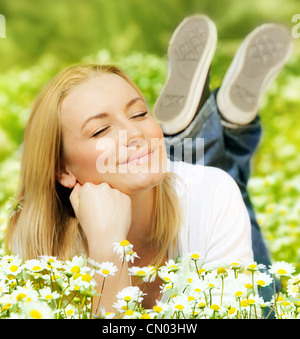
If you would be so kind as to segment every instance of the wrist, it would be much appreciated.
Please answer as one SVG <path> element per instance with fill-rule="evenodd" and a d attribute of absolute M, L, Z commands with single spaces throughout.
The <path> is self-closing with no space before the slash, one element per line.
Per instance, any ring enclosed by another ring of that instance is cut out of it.
<path fill-rule="evenodd" d="M 87 241 L 88 245 L 89 258 L 90 257 L 96 257 L 100 259 L 98 260 L 104 261 L 108 261 L 113 259 L 116 257 L 120 257 L 113 250 L 113 245 L 114 243 L 118 243 L 127 238 L 126 237 L 126 236 L 122 237 L 118 237 L 112 238 L 110 240 L 106 240 L 103 244 L 103 237 L 102 239 L 98 239 L 94 237 L 91 239 Z"/>

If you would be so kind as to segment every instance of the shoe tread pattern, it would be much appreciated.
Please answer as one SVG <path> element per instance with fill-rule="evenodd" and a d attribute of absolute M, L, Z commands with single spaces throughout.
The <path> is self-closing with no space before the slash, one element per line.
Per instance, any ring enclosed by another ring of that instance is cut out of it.
<path fill-rule="evenodd" d="M 208 28 L 206 20 L 196 19 L 194 20 L 189 20 L 185 25 L 181 27 L 179 33 L 175 34 L 169 45 L 168 55 L 171 71 L 164 90 L 160 96 L 160 101 L 157 106 L 157 117 L 162 121 L 167 121 L 175 117 L 181 113 L 182 109 L 185 105 L 193 76 L 195 72 L 207 41 L 208 33 L 207 35 Z"/>
<path fill-rule="evenodd" d="M 284 60 L 289 49 L 290 41 L 286 31 L 279 27 L 276 29 L 273 27 L 258 33 L 251 41 L 245 52 L 244 63 L 241 71 L 231 88 L 230 95 L 232 102 L 243 111 L 247 112 L 253 110 L 258 104 L 262 87 L 266 78 L 272 71 L 276 70 L 277 66 Z"/>

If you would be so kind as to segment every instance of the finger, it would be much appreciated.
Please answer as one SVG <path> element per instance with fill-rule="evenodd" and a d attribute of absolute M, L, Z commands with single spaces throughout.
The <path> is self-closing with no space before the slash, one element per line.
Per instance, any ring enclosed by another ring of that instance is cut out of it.
<path fill-rule="evenodd" d="M 77 182 L 73 189 L 71 193 L 69 198 L 75 212 L 78 210 L 79 202 L 79 192 L 81 187 L 82 186 L 78 183 Z"/>

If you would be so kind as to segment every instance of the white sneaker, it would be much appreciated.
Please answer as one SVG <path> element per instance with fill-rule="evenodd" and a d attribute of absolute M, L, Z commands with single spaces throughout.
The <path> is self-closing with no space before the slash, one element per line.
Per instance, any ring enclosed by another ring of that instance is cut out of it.
<path fill-rule="evenodd" d="M 222 115 L 228 122 L 239 125 L 244 125 L 253 121 L 257 114 L 261 97 L 266 91 L 271 83 L 281 70 L 292 52 L 292 42 L 291 35 L 287 28 L 281 25 L 275 24 L 263 24 L 255 29 L 245 38 L 225 76 L 221 86 L 217 94 L 217 105 Z"/>
<path fill-rule="evenodd" d="M 217 38 L 217 32 L 214 23 L 207 17 L 203 15 L 196 15 L 184 19 L 174 32 L 169 44 L 168 53 L 168 60 L 169 64 L 168 75 L 166 82 L 155 104 L 153 111 L 153 115 L 160 125 L 164 133 L 168 135 L 176 134 L 185 129 L 193 119 L 196 113 L 209 70 L 216 46 Z"/>

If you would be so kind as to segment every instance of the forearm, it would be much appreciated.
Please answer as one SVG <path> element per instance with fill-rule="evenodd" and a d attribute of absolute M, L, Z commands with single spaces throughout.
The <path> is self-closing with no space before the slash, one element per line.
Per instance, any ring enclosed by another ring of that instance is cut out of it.
<path fill-rule="evenodd" d="M 89 250 L 89 257 L 100 264 L 104 262 L 111 262 L 117 267 L 118 271 L 113 276 L 109 276 L 105 277 L 101 274 L 97 273 L 95 275 L 95 280 L 97 283 L 97 293 L 98 295 L 93 298 L 93 313 L 99 316 L 101 307 L 105 307 L 105 312 L 115 312 L 112 306 L 115 300 L 116 294 L 125 287 L 129 286 L 130 282 L 128 272 L 128 266 L 127 261 L 121 262 L 120 258 L 118 254 L 113 252 L 111 245 L 111 249 L 104 254 L 99 248 L 94 248 Z"/>

